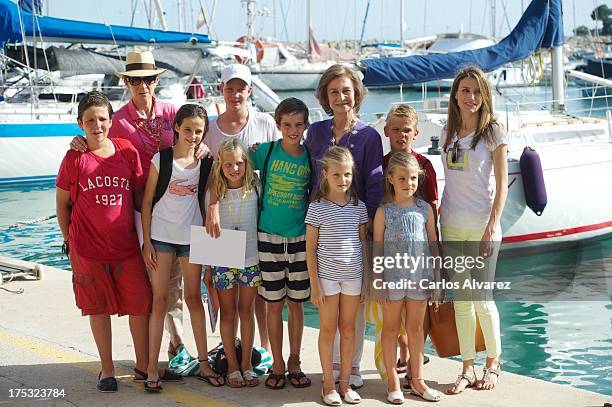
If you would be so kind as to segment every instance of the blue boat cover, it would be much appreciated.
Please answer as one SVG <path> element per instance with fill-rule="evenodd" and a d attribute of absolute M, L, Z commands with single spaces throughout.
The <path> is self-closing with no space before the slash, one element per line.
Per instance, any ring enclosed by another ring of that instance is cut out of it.
<path fill-rule="evenodd" d="M 487 72 L 493 71 L 509 62 L 522 59 L 530 55 L 539 48 L 547 48 L 560 45 L 564 43 L 563 30 L 561 0 L 532 0 L 518 23 L 509 35 L 494 45 L 480 49 L 443 54 L 419 55 L 404 57 L 393 57 L 366 59 L 361 62 L 365 66 L 364 85 L 371 86 L 398 85 L 402 83 L 418 83 L 442 79 L 453 78 L 459 69 L 467 65 L 475 65 Z"/>
<path fill-rule="evenodd" d="M 121 45 L 140 44 L 183 44 L 187 46 L 208 44 L 212 43 L 207 35 L 137 28 L 124 26 L 93 23 L 49 17 L 37 16 L 23 10 L 19 10 L 17 5 L 9 0 L 0 0 L 0 47 L 8 43 L 18 43 L 23 41 L 20 25 L 20 18 L 26 37 L 42 36 L 45 41 L 78 42 L 85 43 L 116 43 Z"/>

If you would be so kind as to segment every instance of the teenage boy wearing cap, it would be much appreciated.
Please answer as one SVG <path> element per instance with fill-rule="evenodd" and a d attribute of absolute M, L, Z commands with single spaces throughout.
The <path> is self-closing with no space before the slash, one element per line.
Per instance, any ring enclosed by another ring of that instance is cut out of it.
<path fill-rule="evenodd" d="M 219 148 L 225 140 L 237 138 L 247 146 L 276 140 L 280 138 L 280 134 L 271 115 L 253 110 L 248 104 L 248 98 L 252 91 L 251 85 L 252 81 L 250 68 L 245 65 L 239 64 L 231 64 L 222 69 L 220 89 L 227 109 L 215 120 L 211 121 L 205 138 L 207 145 L 216 160 Z M 209 234 L 218 237 L 220 232 L 218 205 L 216 194 L 211 190 L 210 204 L 206 213 L 206 229 Z M 266 305 L 263 300 L 258 297 L 255 302 L 255 311 L 262 348 L 270 349 L 268 340 L 266 320 Z"/>
<path fill-rule="evenodd" d="M 130 101 L 119 109 L 114 115 L 112 125 L 109 134 L 109 138 L 121 138 L 129 140 L 139 153 L 144 174 L 148 176 L 151 160 L 154 154 L 163 149 L 170 147 L 174 144 L 173 123 L 177 109 L 175 105 L 155 99 L 155 91 L 159 81 L 159 76 L 167 70 L 157 68 L 152 51 L 143 52 L 128 52 L 126 60 L 125 71 L 116 73 L 116 76 L 123 80 L 131 95 Z M 168 351 L 168 356 L 170 360 L 185 347 L 182 340 L 183 316 L 182 293 L 182 275 L 176 258 L 171 271 L 171 277 L 168 301 L 169 310 L 165 318 L 165 326 L 170 336 Z M 73 150 L 85 152 L 88 145 L 82 137 L 77 136 L 71 141 L 70 145 Z M 200 147 L 196 154 L 199 158 L 206 153 L 206 149 Z M 169 372 L 163 376 L 167 382 L 171 376 Z M 136 374 L 136 379 L 141 379 L 143 375 Z M 138 209 L 141 203 L 137 203 Z"/>

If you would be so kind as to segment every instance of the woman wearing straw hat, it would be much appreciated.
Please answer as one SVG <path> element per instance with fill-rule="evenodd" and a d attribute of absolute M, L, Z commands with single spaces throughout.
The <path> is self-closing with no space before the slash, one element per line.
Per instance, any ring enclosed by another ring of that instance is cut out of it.
<path fill-rule="evenodd" d="M 129 140 L 139 153 L 144 174 L 148 174 L 151 161 L 154 154 L 161 150 L 172 146 L 174 142 L 173 124 L 177 108 L 172 104 L 155 99 L 155 91 L 160 77 L 166 70 L 157 68 L 152 51 L 129 52 L 126 59 L 125 71 L 115 73 L 124 83 L 131 95 L 131 99 L 114 114 L 109 138 L 121 138 Z M 165 326 L 170 335 L 168 354 L 170 360 L 180 352 L 186 353 L 181 336 L 183 323 L 182 296 L 182 279 L 178 262 L 176 258 L 172 268 L 168 302 L 169 310 L 165 319 Z M 145 380 L 148 354 L 136 356 L 135 380 Z M 83 152 L 87 149 L 87 145 L 82 137 L 75 137 L 70 144 L 72 149 Z M 180 379 L 181 377 L 165 370 L 162 375 L 162 380 Z M 144 334 L 137 339 L 148 343 L 148 327 L 144 327 Z M 205 155 L 204 148 L 200 147 L 197 156 Z M 131 327 L 140 331 L 143 327 Z M 146 345 L 143 349 L 149 349 Z"/>

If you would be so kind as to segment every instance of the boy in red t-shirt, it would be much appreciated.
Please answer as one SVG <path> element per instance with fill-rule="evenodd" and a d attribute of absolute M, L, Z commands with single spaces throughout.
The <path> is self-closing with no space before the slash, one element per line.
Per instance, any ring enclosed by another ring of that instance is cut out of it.
<path fill-rule="evenodd" d="M 97 389 L 102 392 L 116 392 L 117 388 L 112 357 L 112 339 L 110 314 L 128 315 L 136 356 L 136 369 L 146 371 L 148 354 L 147 342 L 148 316 L 150 311 L 152 296 L 134 225 L 133 213 L 136 199 L 135 193 L 142 191 L 144 179 L 138 154 L 129 141 L 121 139 L 109 139 L 108 135 L 112 122 L 112 107 L 104 94 L 94 91 L 85 95 L 78 105 L 78 126 L 85 131 L 88 148 L 83 154 L 70 149 L 62 161 L 56 182 L 56 209 L 58 222 L 64 239 L 64 250 L 69 256 L 73 274 L 72 278 L 77 307 L 88 316 L 101 361 L 101 369 L 98 379 Z"/>
<path fill-rule="evenodd" d="M 406 104 L 399 104 L 392 107 L 387 115 L 384 130 L 385 136 L 389 138 L 391 150 L 383 159 L 383 169 L 386 171 L 387 164 L 394 153 L 403 151 L 411 153 L 417 160 L 423 172 L 423 177 L 419 182 L 417 195 L 432 205 L 437 232 L 437 211 L 438 195 L 436 177 L 435 171 L 429 159 L 413 150 L 411 146 L 413 141 L 419 135 L 418 124 L 418 115 L 414 108 Z M 400 357 L 397 363 L 398 373 L 407 373 L 406 378 L 410 376 L 408 371 L 409 367 L 408 362 L 409 357 L 408 350 L 408 342 L 407 335 L 399 335 L 398 342 L 400 349 Z M 424 322 L 424 339 L 426 338 L 429 330 L 427 319 Z M 430 360 L 425 355 L 425 364 Z"/>

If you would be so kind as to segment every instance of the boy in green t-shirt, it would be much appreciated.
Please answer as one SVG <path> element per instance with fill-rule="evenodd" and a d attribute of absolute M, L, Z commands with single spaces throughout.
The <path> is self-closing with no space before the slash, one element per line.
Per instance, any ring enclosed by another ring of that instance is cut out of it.
<path fill-rule="evenodd" d="M 267 302 L 268 311 L 267 316 L 268 333 L 273 357 L 272 373 L 267 378 L 265 384 L 267 388 L 278 389 L 285 387 L 287 378 L 294 387 L 308 387 L 312 382 L 305 376 L 300 367 L 300 352 L 304 323 L 303 303 L 310 298 L 310 288 L 309 277 L 306 265 L 305 226 L 304 221 L 308 205 L 308 199 L 312 172 L 309 152 L 301 143 L 304 132 L 308 125 L 308 109 L 303 102 L 295 98 L 289 98 L 282 101 L 275 110 L 275 121 L 282 134 L 282 140 L 262 144 L 251 155 L 255 169 L 260 170 L 262 190 L 258 228 L 258 246 L 262 283 L 257 294 Z M 282 351 L 283 337 L 282 311 L 287 297 L 290 354 L 287 364 L 288 374 L 285 378 L 285 364 Z"/>

